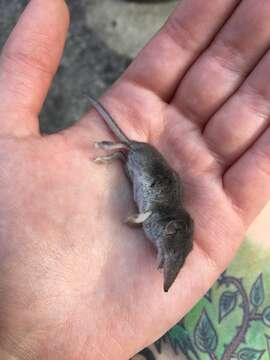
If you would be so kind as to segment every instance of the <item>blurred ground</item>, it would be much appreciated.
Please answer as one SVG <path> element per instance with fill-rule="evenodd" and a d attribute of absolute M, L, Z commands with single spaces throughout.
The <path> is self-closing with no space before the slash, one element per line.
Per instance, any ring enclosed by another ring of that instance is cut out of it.
<path fill-rule="evenodd" d="M 41 116 L 41 127 L 43 131 L 53 132 L 67 126 L 76 120 L 87 108 L 87 102 L 82 96 L 83 92 L 90 93 L 95 96 L 99 96 L 104 90 L 114 82 L 128 65 L 137 52 L 160 27 L 174 7 L 177 1 L 166 1 L 152 2 L 140 0 L 136 1 L 114 0 L 67 0 L 71 13 L 71 27 L 63 59 Z M 0 47 L 2 47 L 8 35 L 28 1 L 24 0 L 0 0 Z"/>

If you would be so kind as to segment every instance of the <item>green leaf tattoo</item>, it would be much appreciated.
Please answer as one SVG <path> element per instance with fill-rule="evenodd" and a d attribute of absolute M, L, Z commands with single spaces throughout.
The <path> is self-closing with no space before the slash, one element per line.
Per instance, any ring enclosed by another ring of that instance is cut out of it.
<path fill-rule="evenodd" d="M 263 312 L 262 317 L 262 319 L 263 321 L 266 326 L 270 327 L 270 306 L 268 306 L 268 308 L 267 306 Z"/>
<path fill-rule="evenodd" d="M 257 350 L 250 348 L 245 348 L 239 351 L 238 356 L 237 355 L 238 360 L 260 360 L 263 355 L 265 351 L 266 350 Z"/>
<path fill-rule="evenodd" d="M 219 305 L 219 323 L 228 315 L 234 310 L 237 302 L 237 292 L 227 291 L 225 291 L 220 298 Z"/>
<path fill-rule="evenodd" d="M 252 286 L 250 293 L 250 301 L 252 305 L 256 308 L 257 308 L 263 304 L 265 298 L 263 280 L 262 275 L 261 273 Z"/>
<path fill-rule="evenodd" d="M 195 330 L 194 335 L 196 346 L 203 352 L 208 353 L 212 353 L 216 350 L 217 346 L 217 334 L 215 329 L 205 309 L 203 309 Z"/>

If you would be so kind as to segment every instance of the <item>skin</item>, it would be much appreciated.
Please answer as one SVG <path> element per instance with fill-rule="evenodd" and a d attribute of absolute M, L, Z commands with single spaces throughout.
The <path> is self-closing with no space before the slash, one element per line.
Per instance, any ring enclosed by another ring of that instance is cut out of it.
<path fill-rule="evenodd" d="M 119 164 L 101 167 L 88 160 L 96 156 L 90 144 L 97 140 L 109 139 L 107 129 L 93 111 L 71 128 L 53 136 L 39 136 L 38 115 L 60 60 L 68 26 L 68 12 L 63 0 L 31 0 L 2 53 L 0 63 L 0 117 L 1 121 L 0 172 L 1 223 L 0 250 L 0 333 L 1 359 L 59 359 L 59 354 L 66 359 L 126 359 L 156 339 L 177 321 L 198 301 L 235 255 L 247 228 L 270 198 L 270 140 L 269 117 L 270 83 L 269 74 L 270 4 L 268 0 L 246 0 L 241 2 L 234 0 L 183 0 L 169 21 L 140 54 L 124 75 L 106 94 L 102 100 L 127 135 L 134 140 L 150 142 L 162 152 L 173 168 L 180 172 L 185 186 L 185 204 L 196 224 L 193 250 L 170 292 L 166 295 L 162 289 L 162 275 L 155 270 L 155 255 L 141 230 L 130 229 L 119 221 L 132 207 L 130 188 Z"/>

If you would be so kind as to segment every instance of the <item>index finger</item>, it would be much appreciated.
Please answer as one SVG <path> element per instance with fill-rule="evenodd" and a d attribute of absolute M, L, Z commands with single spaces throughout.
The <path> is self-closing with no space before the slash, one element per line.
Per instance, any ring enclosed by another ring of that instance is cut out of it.
<path fill-rule="evenodd" d="M 195 61 L 198 56 L 208 45 L 229 16 L 237 6 L 240 0 L 207 0 L 203 1 L 197 0 L 183 0 L 178 6 L 161 30 L 157 34 L 141 52 L 136 59 L 123 76 L 127 80 L 136 83 L 145 88 L 152 91 L 166 101 L 172 97 L 181 79 L 191 64 Z"/>

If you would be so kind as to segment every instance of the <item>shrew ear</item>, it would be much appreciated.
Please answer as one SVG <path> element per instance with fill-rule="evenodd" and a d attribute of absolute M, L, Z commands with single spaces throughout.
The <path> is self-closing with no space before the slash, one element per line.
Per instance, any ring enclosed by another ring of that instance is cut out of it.
<path fill-rule="evenodd" d="M 177 231 L 182 232 L 184 232 L 186 227 L 186 223 L 184 221 L 178 220 L 172 220 L 166 225 L 165 232 L 168 235 L 172 235 L 176 233 Z"/>

